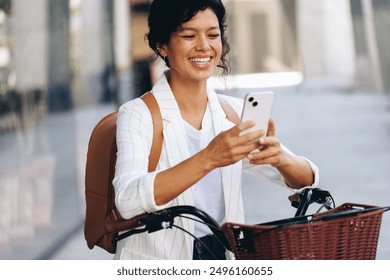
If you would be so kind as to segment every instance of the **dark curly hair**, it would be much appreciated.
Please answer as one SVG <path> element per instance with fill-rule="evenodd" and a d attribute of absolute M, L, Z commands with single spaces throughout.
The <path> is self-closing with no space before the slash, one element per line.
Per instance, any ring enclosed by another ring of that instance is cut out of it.
<path fill-rule="evenodd" d="M 155 0 L 151 3 L 148 20 L 149 30 L 145 37 L 151 49 L 155 52 L 156 55 L 162 57 L 158 50 L 158 46 L 168 43 L 171 35 L 181 24 L 190 20 L 200 11 L 206 10 L 207 8 L 211 8 L 217 16 L 219 24 L 222 44 L 222 51 L 220 60 L 218 67 L 222 68 L 225 75 L 230 74 L 230 64 L 226 57 L 230 50 L 225 33 L 226 27 L 226 10 L 221 0 Z M 168 67 L 169 67 L 169 61 L 165 60 Z"/>

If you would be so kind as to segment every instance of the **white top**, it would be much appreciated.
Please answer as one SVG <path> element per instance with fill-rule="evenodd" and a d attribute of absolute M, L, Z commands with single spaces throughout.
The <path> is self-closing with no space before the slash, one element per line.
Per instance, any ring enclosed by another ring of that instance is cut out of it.
<path fill-rule="evenodd" d="M 223 190 L 220 169 L 216 168 L 203 177 L 193 188 L 194 192 L 194 206 L 199 209 L 204 211 L 216 220 L 221 226 L 225 219 L 225 207 Z M 209 106 L 207 106 L 202 122 L 202 127 L 199 131 L 185 121 L 184 122 L 185 130 L 188 141 L 188 147 L 191 156 L 195 154 L 208 145 L 215 136 L 214 128 L 212 122 Z M 196 222 L 195 225 L 195 237 L 201 237 L 208 234 L 212 234 L 209 228 L 204 224 Z"/>

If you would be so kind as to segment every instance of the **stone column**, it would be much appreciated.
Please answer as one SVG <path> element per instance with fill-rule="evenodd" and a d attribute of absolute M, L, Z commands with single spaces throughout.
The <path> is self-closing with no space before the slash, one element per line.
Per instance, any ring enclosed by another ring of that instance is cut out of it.
<path fill-rule="evenodd" d="M 115 59 L 115 63 L 118 71 L 125 71 L 130 68 L 131 58 L 131 40 L 129 24 L 130 22 L 130 8 L 128 0 L 115 0 L 114 5 L 114 25 Z"/>
<path fill-rule="evenodd" d="M 348 0 L 320 0 L 316 1 L 308 0 L 297 0 L 297 25 L 298 41 L 303 61 L 305 81 L 309 83 L 318 80 L 326 83 L 331 86 L 349 87 L 353 85 L 355 70 L 355 57 L 353 35 L 350 5 Z"/>
<path fill-rule="evenodd" d="M 27 1 L 23 0 L 12 0 L 11 26 L 13 39 L 12 46 L 12 59 L 13 63 L 12 68 L 16 74 L 15 87 L 17 91 L 24 92 L 37 88 L 41 89 L 45 89 L 48 81 L 48 59 L 47 55 L 48 49 L 48 13 L 47 9 L 48 1 L 46 0 Z"/>
<path fill-rule="evenodd" d="M 127 101 L 136 97 L 133 95 L 133 91 L 132 55 L 131 57 L 132 52 L 131 21 L 130 2 L 127 0 L 116 0 L 114 3 L 114 55 L 118 84 L 116 99 L 117 106 Z"/>
<path fill-rule="evenodd" d="M 77 64 L 77 84 L 73 86 L 77 87 L 77 93 L 75 96 L 75 100 L 78 106 L 92 105 L 101 101 L 103 97 L 103 74 L 107 59 L 107 47 L 109 26 L 105 14 L 105 0 L 83 0 L 80 4 L 78 15 L 80 17 L 79 30 L 79 49 L 78 56 L 75 60 Z"/>
<path fill-rule="evenodd" d="M 51 0 L 47 2 L 49 16 L 48 21 L 49 38 L 48 43 L 48 90 L 47 88 L 49 110 L 52 111 L 67 110 L 72 108 L 71 83 L 69 56 L 69 4 L 67 0 Z"/>

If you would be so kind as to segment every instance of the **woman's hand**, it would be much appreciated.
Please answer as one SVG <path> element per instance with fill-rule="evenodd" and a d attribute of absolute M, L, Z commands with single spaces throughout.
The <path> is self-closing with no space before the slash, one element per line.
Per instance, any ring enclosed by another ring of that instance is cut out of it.
<path fill-rule="evenodd" d="M 203 151 L 208 160 L 211 169 L 219 167 L 227 166 L 247 157 L 249 153 L 256 149 L 263 145 L 257 140 L 264 136 L 265 132 L 261 130 L 245 134 L 240 136 L 241 132 L 255 125 L 250 121 L 245 122 L 242 122 L 232 128 L 217 135 Z"/>
<path fill-rule="evenodd" d="M 269 164 L 277 168 L 281 167 L 288 162 L 288 156 L 283 150 L 278 139 L 276 138 L 275 133 L 275 126 L 274 121 L 270 118 L 268 125 L 268 129 L 266 137 L 260 137 L 259 142 L 261 147 L 260 150 L 254 151 L 248 155 L 248 158 L 251 164 Z"/>

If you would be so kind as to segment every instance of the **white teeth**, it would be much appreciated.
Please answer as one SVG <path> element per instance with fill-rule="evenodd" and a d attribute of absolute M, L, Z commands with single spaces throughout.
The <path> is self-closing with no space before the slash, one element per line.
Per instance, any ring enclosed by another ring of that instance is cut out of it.
<path fill-rule="evenodd" d="M 195 63 L 201 64 L 205 64 L 209 62 L 210 61 L 210 57 L 206 58 L 191 58 L 190 60 Z"/>

